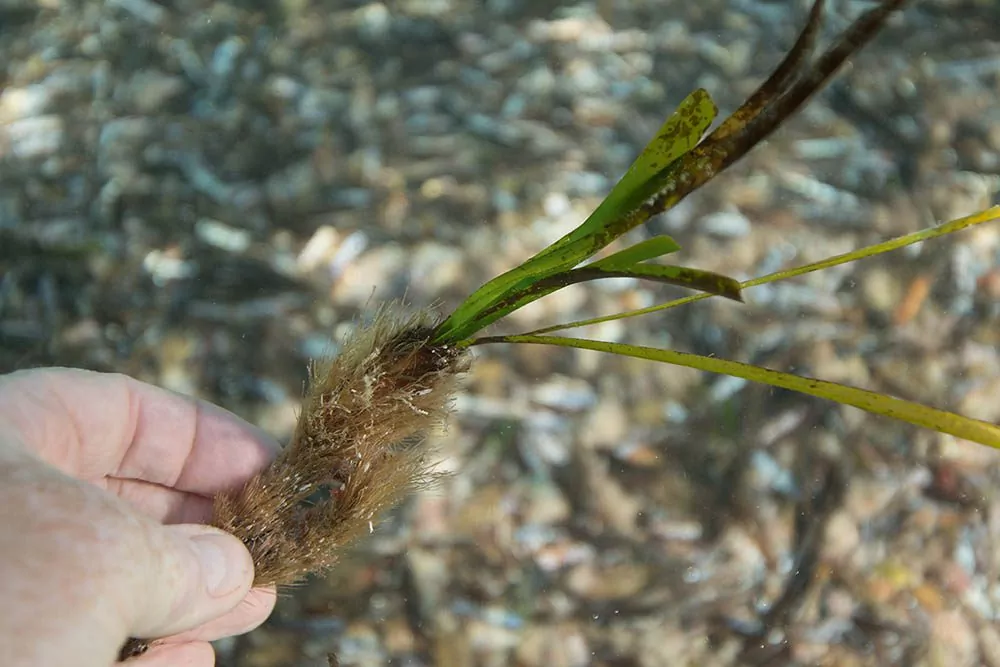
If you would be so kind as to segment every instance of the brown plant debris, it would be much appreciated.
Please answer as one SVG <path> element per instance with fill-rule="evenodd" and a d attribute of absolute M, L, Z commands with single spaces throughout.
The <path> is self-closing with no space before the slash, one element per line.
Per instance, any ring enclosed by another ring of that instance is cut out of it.
<path fill-rule="evenodd" d="M 426 433 L 444 423 L 459 375 L 467 366 L 466 356 L 457 347 L 429 344 L 433 328 L 426 314 L 401 319 L 393 306 L 380 310 L 372 324 L 359 330 L 346 341 L 339 356 L 316 362 L 311 370 L 311 381 L 292 440 L 275 461 L 238 491 L 217 495 L 213 524 L 239 537 L 251 551 L 256 569 L 255 585 L 283 585 L 331 567 L 346 544 L 370 529 L 379 514 L 431 479 L 425 443 Z"/>

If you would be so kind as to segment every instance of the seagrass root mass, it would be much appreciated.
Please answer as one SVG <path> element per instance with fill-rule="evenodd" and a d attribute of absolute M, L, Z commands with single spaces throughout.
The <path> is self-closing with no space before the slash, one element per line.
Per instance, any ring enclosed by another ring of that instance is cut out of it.
<path fill-rule="evenodd" d="M 325 570 L 335 563 L 343 546 L 370 529 L 379 514 L 430 480 L 428 455 L 423 444 L 428 432 L 444 423 L 458 379 L 467 366 L 468 354 L 453 346 L 430 344 L 433 327 L 426 315 L 401 319 L 390 307 L 382 310 L 371 325 L 360 329 L 346 341 L 337 357 L 314 363 L 305 402 L 292 439 L 270 466 L 249 481 L 242 489 L 216 496 L 213 524 L 241 538 L 254 558 L 256 585 L 279 585 L 293 583 L 306 575 Z"/>

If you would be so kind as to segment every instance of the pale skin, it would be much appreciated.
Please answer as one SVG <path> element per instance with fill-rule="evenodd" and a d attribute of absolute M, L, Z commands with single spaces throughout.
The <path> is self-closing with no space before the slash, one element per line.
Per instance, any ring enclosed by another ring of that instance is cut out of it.
<path fill-rule="evenodd" d="M 249 631 L 263 622 L 274 608 L 274 589 L 252 588 L 253 566 L 249 553 L 235 537 L 202 525 L 210 519 L 213 493 L 238 486 L 273 459 L 278 445 L 256 428 L 216 406 L 141 383 L 125 376 L 66 369 L 41 369 L 0 376 L 0 600 L 0 664 L 9 667 L 108 667 L 114 664 L 120 648 L 128 637 L 165 637 L 142 656 L 126 662 L 131 667 L 210 667 L 216 661 L 209 641 Z"/>

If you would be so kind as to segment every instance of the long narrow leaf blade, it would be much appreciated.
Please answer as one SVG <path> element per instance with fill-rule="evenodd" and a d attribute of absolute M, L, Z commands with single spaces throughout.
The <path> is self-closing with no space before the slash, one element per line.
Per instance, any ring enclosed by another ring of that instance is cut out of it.
<path fill-rule="evenodd" d="M 636 264 L 631 266 L 616 268 L 596 267 L 590 265 L 555 275 L 540 281 L 539 285 L 555 285 L 562 286 L 595 280 L 610 278 L 630 278 L 653 281 L 699 291 L 712 295 L 717 295 L 738 301 L 743 301 L 738 280 L 724 275 L 698 269 L 668 265 L 646 264 Z"/>
<path fill-rule="evenodd" d="M 479 314 L 478 321 L 483 328 L 510 313 L 569 285 L 609 278 L 628 278 L 652 281 L 684 288 L 698 290 L 743 302 L 739 282 L 727 276 L 697 269 L 668 265 L 639 264 L 619 269 L 608 269 L 591 265 L 554 274 L 534 282 L 522 291 L 509 294 Z"/>
<path fill-rule="evenodd" d="M 541 257 L 579 239 L 603 234 L 611 224 L 624 217 L 662 189 L 664 184 L 673 174 L 673 168 L 679 159 L 695 148 L 716 117 L 718 109 L 705 89 L 697 89 L 686 97 L 671 116 L 665 121 L 656 134 L 599 206 L 581 225 L 541 253 Z M 613 237 L 599 247 L 607 245 Z"/>
<path fill-rule="evenodd" d="M 484 285 L 438 327 L 434 335 L 435 342 L 458 342 L 482 329 L 477 315 L 492 308 L 510 295 L 528 288 L 534 280 L 574 267 L 618 237 L 657 214 L 667 210 L 712 179 L 766 138 L 826 83 L 852 54 L 864 46 L 880 29 L 891 14 L 903 6 L 907 0 L 885 0 L 853 22 L 814 64 L 805 66 L 818 33 L 824 0 L 815 0 L 808 23 L 792 51 L 779 68 L 737 112 L 705 140 L 700 140 L 716 115 L 716 108 L 705 91 L 697 91 L 687 98 L 621 181 L 592 215 L 578 228 L 518 267 Z M 658 146 L 666 147 L 661 157 L 676 156 L 667 164 L 644 156 Z"/>
<path fill-rule="evenodd" d="M 599 351 L 698 369 L 709 372 L 728 375 L 842 403 L 876 414 L 892 418 L 1000 449 L 1000 427 L 994 424 L 870 391 L 822 380 L 800 376 L 738 362 L 670 350 L 601 341 L 555 336 L 515 335 L 478 339 L 474 345 L 496 342 L 542 344 Z"/>
<path fill-rule="evenodd" d="M 516 294 L 530 289 L 533 284 L 543 278 L 576 265 L 583 259 L 591 255 L 586 253 L 592 246 L 592 239 L 582 238 L 549 255 L 543 262 L 528 266 L 533 260 L 519 266 L 484 285 L 465 301 L 435 329 L 435 341 L 439 343 L 455 343 L 470 337 L 504 315 L 488 317 L 516 300 Z M 505 285 L 498 282 L 501 278 L 510 278 Z M 504 314 L 512 312 L 509 308 Z"/>
<path fill-rule="evenodd" d="M 638 223 L 621 225 L 620 221 L 662 188 L 680 157 L 696 146 L 712 123 L 718 110 L 705 90 L 698 89 L 685 98 L 601 204 L 580 226 L 524 263 L 487 282 L 466 299 L 436 330 L 435 341 L 457 341 L 485 327 L 477 316 L 510 293 L 525 289 L 533 280 L 574 267 L 600 250 Z"/>
<path fill-rule="evenodd" d="M 662 235 L 648 239 L 587 265 L 590 268 L 599 268 L 610 269 L 627 267 L 648 260 L 660 257 L 679 251 L 681 247 L 669 236 Z"/>
<path fill-rule="evenodd" d="M 779 281 L 863 259 L 872 257 L 921 242 L 953 233 L 977 225 L 1000 220 L 1000 206 L 994 206 L 986 210 L 933 227 L 925 229 L 806 265 L 778 271 L 756 278 L 744 281 L 739 285 L 743 289 Z M 555 331 L 594 325 L 616 320 L 620 320 L 666 310 L 707 298 L 713 294 L 703 293 L 691 295 L 656 305 L 615 314 L 570 322 L 551 326 L 529 332 L 525 335 L 539 335 Z"/>

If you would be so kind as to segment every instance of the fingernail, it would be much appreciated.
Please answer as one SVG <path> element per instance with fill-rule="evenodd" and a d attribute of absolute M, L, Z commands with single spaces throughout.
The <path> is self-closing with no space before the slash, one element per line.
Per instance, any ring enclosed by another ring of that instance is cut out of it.
<path fill-rule="evenodd" d="M 242 559 L 235 550 L 239 545 L 235 538 L 217 533 L 208 533 L 196 536 L 191 540 L 200 563 L 204 583 L 209 594 L 215 597 L 227 596 L 243 585 L 246 574 L 242 570 Z"/>

